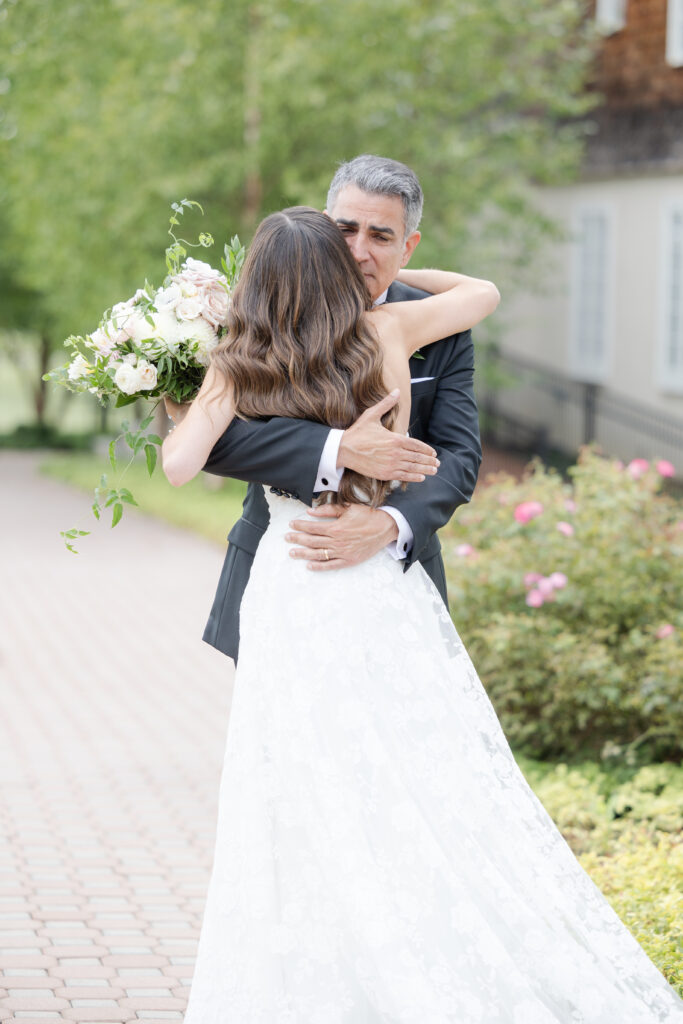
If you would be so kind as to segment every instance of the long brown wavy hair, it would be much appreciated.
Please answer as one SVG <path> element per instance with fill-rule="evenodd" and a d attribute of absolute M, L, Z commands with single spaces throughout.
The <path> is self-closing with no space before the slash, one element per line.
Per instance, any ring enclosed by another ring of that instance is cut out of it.
<path fill-rule="evenodd" d="M 291 207 L 266 217 L 257 228 L 230 305 L 227 335 L 211 354 L 214 366 L 232 385 L 236 415 L 243 419 L 276 416 L 307 419 L 345 430 L 360 414 L 388 394 L 383 378 L 383 357 L 379 341 L 363 315 L 373 305 L 363 277 L 339 229 L 329 217 L 310 207 Z M 341 504 L 361 500 L 377 507 L 389 491 L 386 483 L 345 470 L 338 493 L 327 496 Z M 393 409 L 382 420 L 390 428 L 397 412 Z"/>

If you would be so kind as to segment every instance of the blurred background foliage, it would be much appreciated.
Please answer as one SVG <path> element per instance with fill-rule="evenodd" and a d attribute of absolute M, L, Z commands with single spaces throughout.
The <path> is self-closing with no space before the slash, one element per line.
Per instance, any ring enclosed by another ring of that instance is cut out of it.
<path fill-rule="evenodd" d="M 185 196 L 199 200 L 207 212 L 200 229 L 211 231 L 220 245 L 236 230 L 246 241 L 260 217 L 276 208 L 301 203 L 322 207 L 336 164 L 363 151 L 391 155 L 417 168 L 426 196 L 423 236 L 414 264 L 442 265 L 493 278 L 505 289 L 538 271 L 538 248 L 554 227 L 533 205 L 529 183 L 565 180 L 577 171 L 592 100 L 584 90 L 594 47 L 594 29 L 580 0 L 456 0 L 448 5 L 428 0 L 382 0 L 323 5 L 316 0 L 205 0 L 200 6 L 187 0 L 101 0 L 96 5 L 77 0 L 0 0 L 0 30 L 3 39 L 0 75 L 0 319 L 4 350 L 29 382 L 35 415 L 42 420 L 53 400 L 37 382 L 43 368 L 56 362 L 50 351 L 69 333 L 94 328 L 103 309 L 132 293 L 145 277 L 160 279 L 169 203 Z"/>
<path fill-rule="evenodd" d="M 641 475 L 584 447 L 577 465 L 569 469 L 569 481 L 537 460 L 519 481 L 505 474 L 490 478 L 470 505 L 461 509 L 444 531 L 451 611 L 511 744 L 533 757 L 591 757 L 633 764 L 683 756 L 683 688 L 681 678 L 683 623 L 683 521 L 681 504 L 662 491 L 662 479 L 653 466 Z M 548 578 L 557 573 L 563 577 L 559 588 L 549 588 L 543 602 L 530 607 L 531 574 Z M 520 514 L 534 502 L 533 519 Z"/>

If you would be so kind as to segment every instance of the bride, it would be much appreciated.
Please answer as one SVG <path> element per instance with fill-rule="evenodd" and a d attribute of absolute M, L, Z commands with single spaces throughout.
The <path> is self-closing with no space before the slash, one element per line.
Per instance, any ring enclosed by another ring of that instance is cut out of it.
<path fill-rule="evenodd" d="M 240 611 L 240 649 L 221 781 L 215 854 L 185 1024 L 665 1024 L 683 1021 L 683 1004 L 592 882 L 526 782 L 439 593 L 420 565 L 407 574 L 386 550 L 342 572 L 316 574 L 288 555 L 284 540 L 291 519 L 307 515 L 302 502 L 265 490 L 271 521 L 255 557 Z M 344 428 L 394 387 L 401 398 L 383 422 L 405 433 L 410 417 L 408 357 L 419 348 L 473 326 L 495 309 L 500 295 L 490 282 L 438 271 L 412 272 L 432 297 L 372 308 L 363 277 L 338 227 L 324 214 L 300 206 L 271 215 L 259 225 L 233 298 L 228 336 L 216 350 L 201 391 L 163 444 L 164 471 L 176 486 L 195 476 L 233 417 L 293 416 Z M 320 500 L 382 504 L 388 484 L 346 471 L 338 493 L 326 493 Z"/>

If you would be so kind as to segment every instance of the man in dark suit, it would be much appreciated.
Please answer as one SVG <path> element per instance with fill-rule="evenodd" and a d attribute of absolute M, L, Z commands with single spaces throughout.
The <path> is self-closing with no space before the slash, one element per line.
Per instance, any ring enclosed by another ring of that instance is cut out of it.
<path fill-rule="evenodd" d="M 310 505 L 317 491 L 336 490 L 345 468 L 381 479 L 407 481 L 406 489 L 393 490 L 380 510 L 354 504 L 345 509 L 327 504 L 315 510 L 316 522 L 295 520 L 287 537 L 294 557 L 304 558 L 313 571 L 338 571 L 369 558 L 384 546 L 408 568 L 419 560 L 447 603 L 446 582 L 437 530 L 449 520 L 458 506 L 469 501 L 475 487 L 481 456 L 477 409 L 473 391 L 473 348 L 470 330 L 439 340 L 411 358 L 411 401 L 410 438 L 402 438 L 385 429 L 379 420 L 397 399 L 390 396 L 362 415 L 347 431 L 333 430 L 322 424 L 280 417 L 246 422 L 235 419 L 214 447 L 204 469 L 212 473 L 250 481 L 242 517 L 230 532 L 228 549 L 203 639 L 236 660 L 239 643 L 239 607 L 257 547 L 269 520 L 268 509 L 261 485 Z M 410 272 L 404 269 L 421 237 L 417 229 L 422 209 L 422 192 L 414 172 L 396 161 L 365 155 L 340 166 L 328 193 L 327 212 L 339 225 L 363 273 L 374 303 L 420 300 L 428 293 L 410 285 Z"/>

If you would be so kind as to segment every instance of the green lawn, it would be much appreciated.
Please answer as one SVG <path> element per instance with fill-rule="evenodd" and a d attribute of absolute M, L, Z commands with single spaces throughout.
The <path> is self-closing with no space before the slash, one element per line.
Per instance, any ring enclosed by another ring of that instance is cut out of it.
<path fill-rule="evenodd" d="M 180 488 L 174 488 L 169 484 L 159 466 L 150 479 L 143 462 L 134 462 L 120 480 L 133 494 L 143 512 L 162 519 L 175 526 L 188 529 L 223 546 L 229 529 L 240 516 L 246 485 L 239 481 L 225 480 L 202 474 Z M 68 454 L 48 454 L 40 466 L 42 472 L 91 493 L 105 472 L 111 485 L 115 485 L 117 474 L 113 472 L 106 457 L 80 453 Z M 91 502 L 84 498 L 84 513 Z"/>

